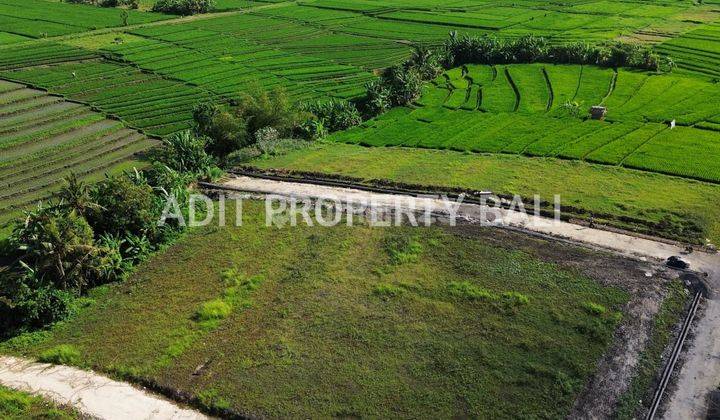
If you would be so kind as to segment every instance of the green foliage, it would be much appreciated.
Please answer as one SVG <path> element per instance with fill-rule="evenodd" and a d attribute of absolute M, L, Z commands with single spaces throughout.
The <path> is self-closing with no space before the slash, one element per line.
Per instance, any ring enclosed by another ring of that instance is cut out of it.
<path fill-rule="evenodd" d="M 602 305 L 592 302 L 585 302 L 582 306 L 589 314 L 593 315 L 600 316 L 604 315 L 607 311 L 607 308 Z"/>
<path fill-rule="evenodd" d="M 151 11 L 182 15 L 192 15 L 206 13 L 214 9 L 215 5 L 215 0 L 157 0 L 153 6 Z"/>
<path fill-rule="evenodd" d="M 498 299 L 498 296 L 487 290 L 473 284 L 467 281 L 460 282 L 451 282 L 447 285 L 449 293 L 453 296 L 461 299 L 470 300 L 482 300 L 493 301 Z"/>
<path fill-rule="evenodd" d="M 156 231 L 161 209 L 151 186 L 144 182 L 135 183 L 126 175 L 107 176 L 104 181 L 97 184 L 92 188 L 92 199 L 97 204 L 98 208 L 88 214 L 88 220 L 98 235 L 107 233 L 117 235 L 124 235 L 129 232 L 140 235 L 146 235 L 152 237 Z"/>
<path fill-rule="evenodd" d="M 376 285 L 373 289 L 373 293 L 381 298 L 386 300 L 400 296 L 405 293 L 405 289 L 395 285 L 386 283 L 382 283 Z"/>
<path fill-rule="evenodd" d="M 81 361 L 81 353 L 75 346 L 67 344 L 62 344 L 49 349 L 43 352 L 39 356 L 39 361 L 46 363 L 68 365 L 78 365 Z"/>
<path fill-rule="evenodd" d="M 232 110 L 235 116 L 244 120 L 247 125 L 247 133 L 254 133 L 266 127 L 271 127 L 278 131 L 280 137 L 289 137 L 303 118 L 302 112 L 296 109 L 292 104 L 286 92 L 283 88 L 276 87 L 269 90 L 265 90 L 258 87 L 255 87 L 245 92 L 241 93 L 238 105 Z"/>
<path fill-rule="evenodd" d="M 232 307 L 221 299 L 216 299 L 202 304 L 196 313 L 195 318 L 198 322 L 214 321 L 224 319 L 232 313 Z"/>
<path fill-rule="evenodd" d="M 230 153 L 252 143 L 252 138 L 248 133 L 248 127 L 246 122 L 243 118 L 220 107 L 212 103 L 201 103 L 196 106 L 193 111 L 193 116 L 195 123 L 197 132 L 202 136 L 206 136 L 209 140 L 206 147 L 209 153 L 222 158 L 226 156 Z"/>
<path fill-rule="evenodd" d="M 390 259 L 391 264 L 396 265 L 417 262 L 423 251 L 423 246 L 414 236 L 402 235 L 396 235 L 386 238 L 385 249 Z"/>
<path fill-rule="evenodd" d="M 560 64 L 592 64 L 610 67 L 632 67 L 655 71 L 659 69 L 660 57 L 650 48 L 640 44 L 631 44 L 618 41 L 605 43 L 592 46 L 583 42 L 578 43 L 560 44 L 551 45 L 546 38 L 532 35 L 527 35 L 514 39 L 497 38 L 493 35 L 471 36 L 466 34 L 459 37 L 454 31 L 445 42 L 443 46 L 447 59 L 445 64 L 449 67 L 467 64 L 500 64 L 546 62 Z"/>
<path fill-rule="evenodd" d="M 319 101 L 301 104 L 301 109 L 307 112 L 312 113 L 323 126 L 330 132 L 345 130 L 358 125 L 362 123 L 362 117 L 354 104 L 346 101 L 331 100 L 327 101 Z"/>
<path fill-rule="evenodd" d="M 13 390 L 0 386 L 0 418 L 7 420 L 41 419 L 46 420 L 68 420 L 80 418 L 79 414 L 68 408 L 59 408 L 52 403 L 40 397 Z"/>
<path fill-rule="evenodd" d="M 196 136 L 190 131 L 186 130 L 172 135 L 163 139 L 163 146 L 157 149 L 153 157 L 158 162 L 168 167 L 177 172 L 191 174 L 200 174 L 207 173 L 214 164 L 213 158 L 207 154 L 206 149 L 208 141 L 207 137 Z"/>
<path fill-rule="evenodd" d="M 221 396 L 219 390 L 212 388 L 214 389 L 210 389 L 202 391 L 197 394 L 197 398 L 202 408 L 210 412 L 214 412 L 218 410 L 225 410 L 229 409 L 231 405 L 228 400 L 227 400 Z"/>
<path fill-rule="evenodd" d="M 302 122 L 301 122 L 297 129 L 297 131 L 300 137 L 309 140 L 318 140 L 323 138 L 328 135 L 328 131 L 324 124 L 320 119 L 310 118 Z"/>

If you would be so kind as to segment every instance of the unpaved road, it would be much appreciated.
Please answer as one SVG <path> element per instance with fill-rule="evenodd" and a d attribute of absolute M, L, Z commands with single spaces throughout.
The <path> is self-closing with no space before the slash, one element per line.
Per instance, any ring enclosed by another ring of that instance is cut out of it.
<path fill-rule="evenodd" d="M 12 357 L 0 357 L 0 384 L 7 387 L 28 392 L 48 398 L 59 404 L 68 405 L 75 408 L 84 415 L 107 420 L 150 419 L 163 419 L 194 420 L 207 419 L 207 417 L 197 412 L 181 408 L 166 400 L 122 382 L 117 382 L 95 373 L 70 367 L 36 363 Z"/>
<path fill-rule="evenodd" d="M 708 273 L 707 280 L 711 297 L 707 302 L 703 317 L 695 327 L 695 338 L 686 353 L 684 365 L 678 377 L 676 390 L 667 404 L 666 419 L 700 419 L 706 416 L 706 396 L 720 384 L 720 289 L 720 255 L 697 252 L 682 256 L 692 270 Z M 675 245 L 603 230 L 580 226 L 574 224 L 502 209 L 494 209 L 494 213 L 504 226 L 528 231 L 605 249 L 633 257 L 650 258 L 662 261 L 671 256 L 683 254 L 684 249 Z M 363 206 L 371 203 L 375 207 L 412 209 L 416 211 L 430 211 L 437 215 L 448 214 L 447 203 L 434 198 L 420 198 L 400 195 L 376 193 L 347 188 L 323 186 L 301 183 L 278 181 L 239 176 L 224 182 L 220 188 L 266 195 L 270 194 L 289 197 L 330 200 L 343 203 Z M 478 221 L 488 218 L 478 205 L 464 204 L 457 209 L 458 217 L 471 221 Z"/>

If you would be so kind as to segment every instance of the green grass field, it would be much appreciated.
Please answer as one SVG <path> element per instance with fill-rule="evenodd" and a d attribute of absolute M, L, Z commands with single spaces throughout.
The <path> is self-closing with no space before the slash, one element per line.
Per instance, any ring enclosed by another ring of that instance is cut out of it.
<path fill-rule="evenodd" d="M 70 409 L 64 408 L 59 408 L 54 404 L 42 398 L 30 395 L 26 393 L 16 391 L 0 386 L 0 417 L 7 420 L 39 419 L 54 420 L 70 420 L 80 418 L 79 414 Z"/>
<path fill-rule="evenodd" d="M 554 259 L 571 251 L 578 258 L 604 258 L 588 251 L 557 250 L 545 241 L 509 236 L 503 240 L 482 229 L 408 228 L 377 229 L 364 226 L 269 228 L 264 225 L 264 203 L 244 202 L 242 227 L 198 229 L 142 267 L 125 283 L 94 290 L 80 314 L 48 331 L 17 338 L 0 345 L 2 350 L 36 357 L 60 345 L 72 345 L 82 355 L 75 363 L 119 375 L 143 378 L 192 393 L 209 405 L 232 408 L 251 415 L 275 417 L 341 416 L 408 417 L 421 412 L 443 417 L 456 416 L 505 417 L 513 415 L 549 417 L 563 416 L 595 367 L 595 362 L 608 346 L 628 292 L 605 286 Z M 587 310 L 591 303 L 607 309 L 601 314 Z M 201 364 L 201 373 L 192 375 Z"/>

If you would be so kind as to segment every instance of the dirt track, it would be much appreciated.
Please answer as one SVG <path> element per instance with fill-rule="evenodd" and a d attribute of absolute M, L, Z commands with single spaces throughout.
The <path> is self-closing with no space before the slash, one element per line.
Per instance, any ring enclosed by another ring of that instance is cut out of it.
<path fill-rule="evenodd" d="M 43 396 L 59 404 L 72 406 L 84 415 L 107 420 L 147 419 L 159 419 L 198 420 L 208 418 L 194 411 L 181 408 L 172 403 L 125 383 L 115 381 L 94 373 L 70 367 L 36 363 L 12 357 L 0 357 L 0 384 L 16 389 Z"/>

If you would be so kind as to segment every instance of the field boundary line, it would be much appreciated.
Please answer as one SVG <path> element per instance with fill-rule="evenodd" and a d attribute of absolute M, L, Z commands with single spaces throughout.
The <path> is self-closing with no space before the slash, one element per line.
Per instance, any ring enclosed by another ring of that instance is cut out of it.
<path fill-rule="evenodd" d="M 572 98 L 571 101 L 575 101 L 576 98 L 579 92 L 582 81 L 585 66 L 581 64 L 580 67 L 580 71 L 578 77 L 576 88 Z"/>
<path fill-rule="evenodd" d="M 504 73 L 508 82 L 513 90 L 515 95 L 515 102 L 513 112 L 517 112 L 519 108 L 520 104 L 521 98 L 519 90 L 512 77 L 508 68 L 509 67 L 505 67 L 504 69 Z"/>
<path fill-rule="evenodd" d="M 645 140 L 634 148 L 633 150 L 623 157 L 617 165 L 620 166 L 624 166 L 624 163 L 626 159 L 636 152 L 642 147 L 660 134 L 664 132 L 669 129 L 667 126 L 662 129 L 658 131 Z"/>
<path fill-rule="evenodd" d="M 606 94 L 603 98 L 600 103 L 601 105 L 604 104 L 607 99 L 613 94 L 616 87 L 616 85 L 618 77 L 618 72 L 617 68 L 613 68 L 613 75 L 609 84 L 607 93 Z"/>
<path fill-rule="evenodd" d="M 554 91 L 549 76 L 545 67 L 544 65 L 541 69 L 543 75 L 545 80 L 548 91 L 548 99 L 546 107 L 546 112 L 550 111 L 553 105 L 554 101 Z"/>

